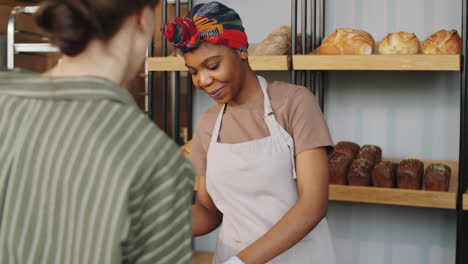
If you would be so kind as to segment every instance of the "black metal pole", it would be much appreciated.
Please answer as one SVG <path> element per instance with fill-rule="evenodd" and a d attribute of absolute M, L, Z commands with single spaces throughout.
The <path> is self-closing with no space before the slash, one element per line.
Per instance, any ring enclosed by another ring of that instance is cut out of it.
<path fill-rule="evenodd" d="M 161 102 L 162 124 L 162 128 L 166 133 L 168 132 L 167 121 L 167 87 L 168 83 L 167 76 L 167 72 L 161 72 L 161 85 L 162 83 L 161 92 Z M 167 0 L 163 0 L 162 3 L 162 24 L 165 24 L 167 21 Z M 162 35 L 162 55 L 163 57 L 167 56 L 167 43 L 164 37 L 164 35 Z"/>
<path fill-rule="evenodd" d="M 460 92 L 460 135 L 459 158 L 459 176 L 457 196 L 457 229 L 456 252 L 456 264 L 466 264 L 468 261 L 467 253 L 468 231 L 468 219 L 465 215 L 463 201 L 463 197 L 467 190 L 468 176 L 467 152 L 468 150 L 468 123 L 467 102 L 468 98 L 467 89 L 467 83 L 468 73 L 467 71 L 468 63 L 466 55 L 468 46 L 467 42 L 468 32 L 467 24 L 468 6 L 467 0 L 462 0 L 462 56 Z"/>
<path fill-rule="evenodd" d="M 311 50 L 313 51 L 316 49 L 317 45 L 317 0 L 311 0 L 311 5 L 310 3 L 311 11 L 310 9 L 311 23 Z M 316 94 L 317 89 L 316 88 L 316 81 L 317 75 L 315 71 L 310 73 L 310 89 L 312 93 Z"/>
<path fill-rule="evenodd" d="M 154 96 L 153 98 L 154 86 L 154 75 L 152 71 L 147 70 L 146 75 L 147 73 L 147 95 L 146 93 L 147 99 L 147 114 L 150 120 L 154 121 L 154 113 L 153 104 Z M 148 49 L 148 57 L 154 57 L 154 39 L 153 39 Z"/>
<path fill-rule="evenodd" d="M 307 53 L 307 1 L 309 0 L 302 0 L 301 3 L 301 50 L 301 54 L 304 55 Z M 301 84 L 302 86 L 306 86 L 306 72 L 302 70 L 300 74 L 301 78 Z"/>
<path fill-rule="evenodd" d="M 193 116 L 193 90 L 194 88 L 192 80 L 190 73 L 187 73 L 187 85 L 188 89 L 187 94 L 187 112 L 188 116 L 187 117 L 188 137 L 189 141 L 192 137 L 193 133 L 193 120 L 192 122 Z M 191 10 L 193 6 L 193 0 L 188 0 L 188 10 Z"/>
<path fill-rule="evenodd" d="M 322 42 L 324 38 L 325 30 L 325 0 L 320 0 L 319 7 L 319 40 L 317 44 L 320 45 Z M 323 72 L 318 72 L 318 77 L 319 99 L 319 103 L 322 110 L 323 113 L 324 111 L 324 107 L 325 87 L 324 89 L 325 83 L 325 73 Z"/>
<path fill-rule="evenodd" d="M 174 72 L 174 81 L 172 95 L 172 105 L 171 103 L 172 109 L 172 138 L 176 143 L 180 143 L 180 72 Z M 180 17 L 180 0 L 176 0 L 175 3 L 175 15 L 176 17 Z"/>
<path fill-rule="evenodd" d="M 296 53 L 296 46 L 297 26 L 297 0 L 291 0 L 291 56 L 294 56 Z M 296 84 L 296 71 L 293 69 L 291 69 L 290 81 L 292 84 Z"/>

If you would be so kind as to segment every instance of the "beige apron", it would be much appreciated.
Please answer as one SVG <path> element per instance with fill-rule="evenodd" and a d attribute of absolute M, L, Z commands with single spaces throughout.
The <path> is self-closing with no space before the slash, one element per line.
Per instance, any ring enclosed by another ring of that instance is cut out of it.
<path fill-rule="evenodd" d="M 258 76 L 264 97 L 265 121 L 269 129 L 270 136 L 260 139 L 237 144 L 229 144 L 217 143 L 225 106 L 220 110 L 213 132 L 208 152 L 206 178 L 208 191 L 218 209 L 223 213 L 223 220 L 214 256 L 214 263 L 219 264 L 236 255 L 268 231 L 297 202 L 298 198 L 295 170 L 293 139 L 280 125 L 275 119 L 266 89 L 267 83 L 263 77 Z M 336 262 L 327 222 L 324 218 L 302 241 L 268 263 L 273 264 L 305 264 L 310 263 L 331 264 Z"/>

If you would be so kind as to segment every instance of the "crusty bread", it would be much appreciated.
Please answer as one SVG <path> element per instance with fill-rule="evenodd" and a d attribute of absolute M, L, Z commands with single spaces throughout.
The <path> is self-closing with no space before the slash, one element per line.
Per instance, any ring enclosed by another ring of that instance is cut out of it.
<path fill-rule="evenodd" d="M 424 41 L 423 45 L 422 50 L 424 54 L 437 55 L 441 55 L 460 54 L 461 50 L 461 38 L 456 30 L 446 31 L 448 30 L 440 30 L 432 35 Z"/>
<path fill-rule="evenodd" d="M 191 140 L 187 142 L 187 143 L 180 147 L 180 149 L 184 154 L 184 155 L 188 157 L 189 156 L 191 151 L 192 142 Z"/>
<path fill-rule="evenodd" d="M 276 55 L 281 55 L 286 54 L 290 50 L 291 44 L 291 28 L 288 26 L 280 26 L 282 27 L 275 28 L 256 48 L 253 54 L 257 56 Z"/>
<path fill-rule="evenodd" d="M 380 54 L 415 54 L 419 53 L 420 44 L 419 40 L 414 33 L 402 32 L 397 32 L 393 33 L 389 33 L 379 44 L 378 50 Z"/>
<path fill-rule="evenodd" d="M 324 39 L 320 49 L 319 53 L 323 55 L 367 55 L 372 54 L 375 47 L 375 42 L 372 36 L 367 32 L 360 30 L 351 29 L 345 28 L 340 29 L 336 29 L 331 33 Z"/>

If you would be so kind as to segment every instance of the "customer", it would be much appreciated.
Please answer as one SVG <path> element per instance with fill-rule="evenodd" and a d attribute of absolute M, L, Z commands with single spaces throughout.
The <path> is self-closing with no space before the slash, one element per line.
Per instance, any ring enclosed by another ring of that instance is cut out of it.
<path fill-rule="evenodd" d="M 119 86 L 121 82 L 132 79 L 141 67 L 153 32 L 155 0 L 49 0 L 44 2 L 38 17 L 39 24 L 50 33 L 64 55 L 59 64 L 44 75 L 28 74 L 16 72 L 0 73 L 0 264 L 41 263 L 45 264 L 64 263 L 96 264 L 113 263 L 191 263 L 191 207 L 194 171 L 173 142 L 141 112 L 128 92 Z"/>

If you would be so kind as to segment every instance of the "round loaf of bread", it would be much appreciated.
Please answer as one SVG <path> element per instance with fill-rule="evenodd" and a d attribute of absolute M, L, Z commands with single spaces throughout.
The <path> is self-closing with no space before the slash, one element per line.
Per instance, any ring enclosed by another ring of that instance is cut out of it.
<path fill-rule="evenodd" d="M 424 41 L 422 48 L 422 52 L 425 54 L 434 55 L 451 55 L 460 54 L 461 50 L 461 38 L 456 30 L 446 31 L 448 30 L 440 30 L 432 35 Z"/>
<path fill-rule="evenodd" d="M 282 26 L 274 29 L 256 48 L 253 54 L 257 56 L 276 55 L 281 55 L 285 54 L 290 50 L 291 42 L 291 28 L 288 26 Z"/>
<path fill-rule="evenodd" d="M 319 53 L 323 55 L 369 55 L 373 53 L 375 46 L 375 42 L 373 38 L 369 33 L 365 31 L 345 28 L 340 29 L 336 29 L 326 37 L 320 47 Z"/>
<path fill-rule="evenodd" d="M 402 32 L 396 32 L 394 33 L 389 33 L 379 44 L 378 50 L 380 54 L 418 54 L 420 46 L 420 42 L 414 33 Z"/>

